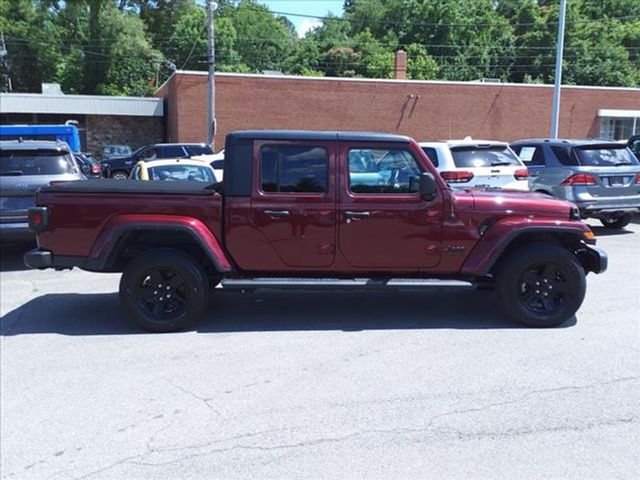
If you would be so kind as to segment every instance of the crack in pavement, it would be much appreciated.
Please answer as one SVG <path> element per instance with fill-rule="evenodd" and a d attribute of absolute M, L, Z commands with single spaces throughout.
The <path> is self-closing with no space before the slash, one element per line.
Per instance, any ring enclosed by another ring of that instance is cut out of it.
<path fill-rule="evenodd" d="M 221 417 L 221 413 L 212 406 L 210 402 L 213 402 L 214 397 L 203 397 L 175 383 L 171 379 L 164 377 L 160 377 L 162 378 L 175 388 L 179 390 L 185 394 L 190 396 L 204 403 L 206 407 L 217 415 Z"/>

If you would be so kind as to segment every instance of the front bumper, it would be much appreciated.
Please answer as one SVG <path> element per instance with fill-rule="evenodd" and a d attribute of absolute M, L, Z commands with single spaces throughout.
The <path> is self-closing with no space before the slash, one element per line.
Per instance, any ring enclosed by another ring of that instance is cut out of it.
<path fill-rule="evenodd" d="M 593 272 L 597 274 L 605 272 L 608 267 L 608 257 L 606 252 L 602 248 L 592 245 L 585 245 L 585 247 L 578 252 L 578 256 L 583 266 L 587 272 Z"/>

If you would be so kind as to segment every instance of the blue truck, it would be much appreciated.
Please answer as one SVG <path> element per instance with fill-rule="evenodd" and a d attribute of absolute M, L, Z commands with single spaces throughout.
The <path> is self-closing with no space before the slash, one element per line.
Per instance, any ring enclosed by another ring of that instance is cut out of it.
<path fill-rule="evenodd" d="M 16 140 L 21 138 L 24 140 L 49 140 L 65 142 L 68 144 L 72 152 L 80 152 L 81 148 L 79 132 L 77 127 L 73 125 L 0 125 L 0 140 Z"/>

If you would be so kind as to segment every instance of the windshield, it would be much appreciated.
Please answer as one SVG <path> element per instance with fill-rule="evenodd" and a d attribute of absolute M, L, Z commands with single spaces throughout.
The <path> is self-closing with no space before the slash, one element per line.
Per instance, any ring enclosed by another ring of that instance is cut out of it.
<path fill-rule="evenodd" d="M 498 166 L 519 166 L 521 165 L 518 159 L 508 146 L 494 145 L 485 148 L 476 146 L 454 147 L 450 148 L 456 167 L 463 168 L 485 167 Z"/>
<path fill-rule="evenodd" d="M 76 168 L 69 154 L 55 151 L 16 151 L 2 150 L 0 153 L 0 175 L 5 176 L 16 175 L 59 175 L 76 173 Z"/>
<path fill-rule="evenodd" d="M 638 165 L 638 161 L 629 149 L 623 146 L 618 147 L 614 146 L 586 146 L 574 148 L 581 166 L 613 166 Z"/>
<path fill-rule="evenodd" d="M 178 181 L 196 181 L 210 183 L 215 183 L 215 179 L 212 170 L 206 166 L 186 165 L 177 165 L 170 165 L 153 167 L 149 168 L 149 180 L 155 180 Z"/>

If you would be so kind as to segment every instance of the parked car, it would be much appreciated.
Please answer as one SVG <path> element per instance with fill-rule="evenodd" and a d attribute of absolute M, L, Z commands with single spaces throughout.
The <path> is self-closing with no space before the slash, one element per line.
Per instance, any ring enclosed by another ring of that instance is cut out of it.
<path fill-rule="evenodd" d="M 627 145 L 634 153 L 636 157 L 640 160 L 640 135 L 636 135 L 631 137 L 628 139 Z"/>
<path fill-rule="evenodd" d="M 176 143 L 172 144 L 166 143 L 146 146 L 139 149 L 129 156 L 108 159 L 101 162 L 101 164 L 106 171 L 108 177 L 120 180 L 124 180 L 128 178 L 132 168 L 138 161 L 145 160 L 152 160 L 166 158 L 187 158 L 196 155 L 213 154 L 211 147 L 205 144 L 186 144 Z"/>
<path fill-rule="evenodd" d="M 27 215 L 28 208 L 35 204 L 35 194 L 37 189 L 53 181 L 84 180 L 85 176 L 81 172 L 67 144 L 62 142 L 33 140 L 23 141 L 0 141 L 0 240 L 8 241 L 33 239 L 35 235 L 28 230 Z"/>
<path fill-rule="evenodd" d="M 527 169 L 505 142 L 489 140 L 475 140 L 468 137 L 462 140 L 451 140 L 444 142 L 422 142 L 420 145 L 439 172 L 443 179 L 454 189 L 479 188 L 492 188 L 522 190 L 528 190 L 528 173 Z"/>
<path fill-rule="evenodd" d="M 79 165 L 82 172 L 87 178 L 103 178 L 104 174 L 103 169 L 99 162 L 89 153 L 85 152 L 81 152 L 73 154 L 75 159 Z"/>
<path fill-rule="evenodd" d="M 510 318 L 531 326 L 550 327 L 573 317 L 585 297 L 587 272 L 601 273 L 607 269 L 607 254 L 595 246 L 595 237 L 572 203 L 529 192 L 479 190 L 451 191 L 415 141 L 400 135 L 339 132 L 244 131 L 227 135 L 225 185 L 194 182 L 70 182 L 45 187 L 38 193 L 37 207 L 30 209 L 30 225 L 38 234 L 39 248 L 25 254 L 25 263 L 34 268 L 79 268 L 99 272 L 123 272 L 119 294 L 126 312 L 143 327 L 153 331 L 170 331 L 185 327 L 205 315 L 211 287 L 220 283 L 224 289 L 288 288 L 363 289 L 470 288 L 476 285 L 495 288 Z M 387 159 L 382 170 L 363 173 L 353 160 L 353 152 L 365 158 Z"/>
<path fill-rule="evenodd" d="M 102 160 L 107 160 L 112 158 L 125 157 L 130 156 L 133 152 L 130 146 L 126 145 L 104 145 L 102 151 Z"/>
<path fill-rule="evenodd" d="M 193 181 L 204 182 L 210 184 L 216 183 L 216 178 L 213 169 L 208 163 L 197 160 L 189 159 L 161 159 L 163 160 L 142 161 L 138 162 L 131 172 L 130 179 L 134 180 L 153 181 Z"/>
<path fill-rule="evenodd" d="M 192 160 L 196 160 L 208 163 L 212 167 L 214 171 L 215 177 L 217 182 L 222 182 L 224 177 L 224 149 L 217 153 L 209 155 L 196 155 L 191 157 Z"/>
<path fill-rule="evenodd" d="M 514 142 L 510 145 L 527 166 L 530 174 L 530 186 L 532 190 L 571 201 L 579 207 L 582 218 L 598 218 L 605 227 L 617 229 L 625 227 L 631 221 L 633 213 L 640 211 L 640 164 L 631 151 L 626 145 L 610 141 L 590 140 L 534 139 Z"/>

